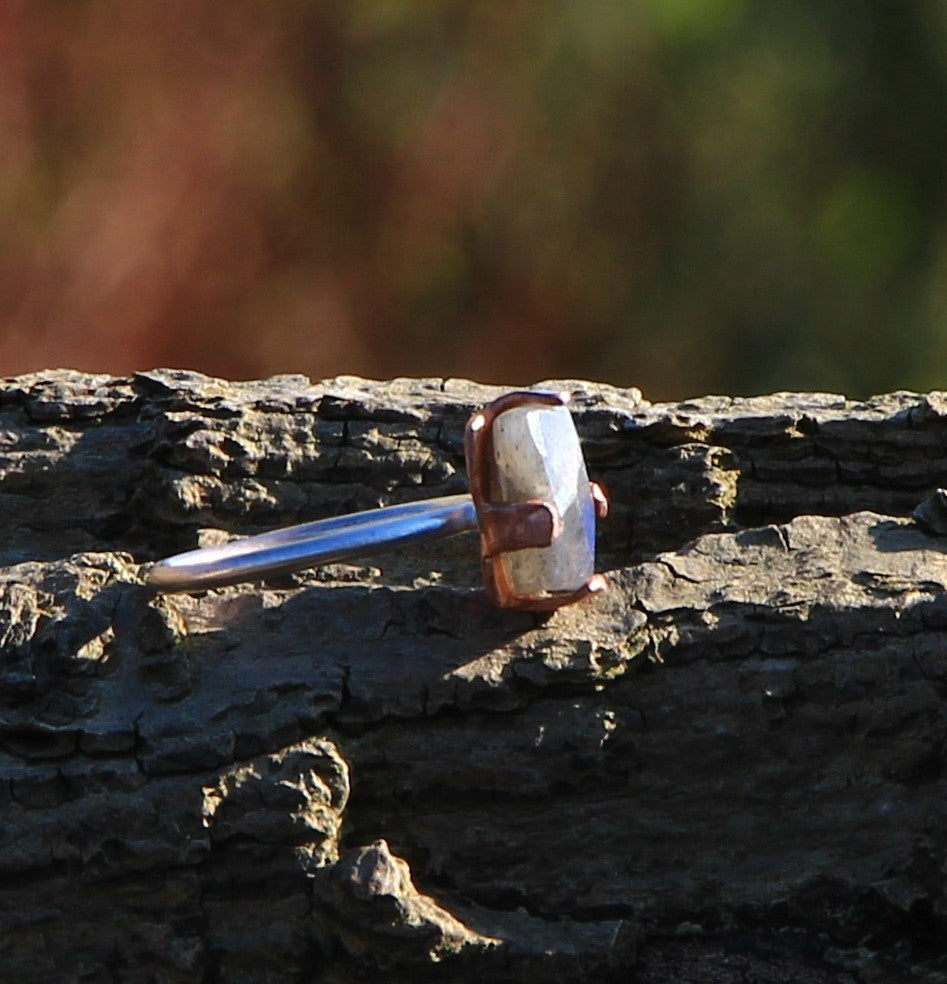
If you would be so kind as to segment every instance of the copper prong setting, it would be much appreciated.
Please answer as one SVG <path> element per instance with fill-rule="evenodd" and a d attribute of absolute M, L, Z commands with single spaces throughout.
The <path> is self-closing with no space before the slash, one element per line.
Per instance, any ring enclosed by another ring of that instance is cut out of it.
<path fill-rule="evenodd" d="M 598 482 L 590 481 L 590 491 L 595 507 L 597 519 L 604 519 L 608 514 L 609 504 L 607 496 L 603 488 Z"/>
<path fill-rule="evenodd" d="M 562 521 L 558 511 L 553 504 L 542 500 L 533 500 L 519 503 L 481 503 L 478 515 L 483 544 L 484 556 L 491 557 L 497 554 L 529 548 L 548 547 L 561 533 Z"/>
<path fill-rule="evenodd" d="M 491 485 L 492 425 L 497 416 L 507 411 L 526 404 L 563 405 L 570 403 L 570 394 L 545 391 L 517 391 L 504 395 L 475 414 L 468 423 L 464 441 L 470 490 L 477 508 L 481 540 L 481 560 L 487 594 L 494 603 L 502 607 L 531 611 L 550 611 L 600 592 L 608 586 L 603 575 L 595 574 L 576 591 L 523 596 L 512 591 L 496 555 L 532 547 L 548 547 L 561 532 L 562 520 L 555 506 L 544 499 L 518 503 L 491 503 Z M 605 517 L 608 509 L 607 495 L 597 483 L 589 482 L 597 518 Z"/>

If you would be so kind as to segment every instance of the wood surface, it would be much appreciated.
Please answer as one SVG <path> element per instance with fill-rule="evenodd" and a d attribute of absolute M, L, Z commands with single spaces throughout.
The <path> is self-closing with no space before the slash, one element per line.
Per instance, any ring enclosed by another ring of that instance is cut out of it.
<path fill-rule="evenodd" d="M 502 390 L 456 380 L 274 379 L 233 383 L 167 369 L 123 378 L 52 372 L 2 381 L 0 405 L 0 980 L 27 982 L 577 981 L 758 982 L 947 981 L 945 734 L 947 730 L 947 506 L 947 396 L 896 393 L 859 403 L 820 393 L 651 405 L 636 391 L 571 381 L 550 384 L 570 392 L 591 475 L 609 490 L 612 512 L 600 526 L 599 566 L 611 583 L 602 595 L 550 615 L 497 611 L 479 586 L 475 534 L 261 584 L 156 598 L 141 583 L 149 561 L 202 543 L 378 505 L 464 491 L 462 430 L 470 413 Z"/>

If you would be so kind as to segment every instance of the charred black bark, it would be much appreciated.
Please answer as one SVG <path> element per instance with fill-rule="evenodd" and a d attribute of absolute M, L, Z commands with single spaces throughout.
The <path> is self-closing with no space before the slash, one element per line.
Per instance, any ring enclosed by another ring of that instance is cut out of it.
<path fill-rule="evenodd" d="M 612 495 L 599 552 L 612 586 L 603 596 L 547 617 L 490 609 L 479 587 L 474 536 L 274 582 L 171 597 L 152 597 L 140 582 L 147 561 L 215 538 L 391 502 L 463 491 L 462 430 L 469 413 L 498 390 L 458 381 L 338 379 L 313 386 L 299 376 L 236 384 L 185 373 L 155 372 L 124 379 L 53 373 L 5 381 L 0 398 L 0 830 L 0 962 L 11 981 L 65 981 L 552 980 L 591 976 L 657 981 L 947 980 L 944 736 L 947 732 L 947 563 L 936 488 L 947 484 L 947 406 L 940 395 L 893 394 L 860 404 L 817 393 L 651 406 L 635 391 L 568 382 L 591 471 Z"/>

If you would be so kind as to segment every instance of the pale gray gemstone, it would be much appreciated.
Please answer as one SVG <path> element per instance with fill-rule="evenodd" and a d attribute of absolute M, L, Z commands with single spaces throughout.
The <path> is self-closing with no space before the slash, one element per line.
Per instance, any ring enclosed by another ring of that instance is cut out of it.
<path fill-rule="evenodd" d="M 503 557 L 513 589 L 519 594 L 530 595 L 553 591 L 575 591 L 594 574 L 595 510 L 581 447 L 570 412 L 566 406 L 525 405 L 503 412 L 494 420 L 492 433 L 499 499 L 504 502 L 544 499 L 554 504 L 562 518 L 562 533 L 548 548 L 531 548 L 505 553 Z"/>

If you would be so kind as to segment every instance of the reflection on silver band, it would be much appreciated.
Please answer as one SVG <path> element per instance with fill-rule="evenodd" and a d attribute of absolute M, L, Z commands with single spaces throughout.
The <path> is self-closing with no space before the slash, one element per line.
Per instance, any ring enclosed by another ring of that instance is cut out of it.
<path fill-rule="evenodd" d="M 298 525 L 216 546 L 189 551 L 156 563 L 147 576 L 148 584 L 163 592 L 185 591 L 215 587 L 344 560 L 375 551 L 447 536 L 477 528 L 477 515 L 471 496 L 463 494 L 398 505 Z"/>

